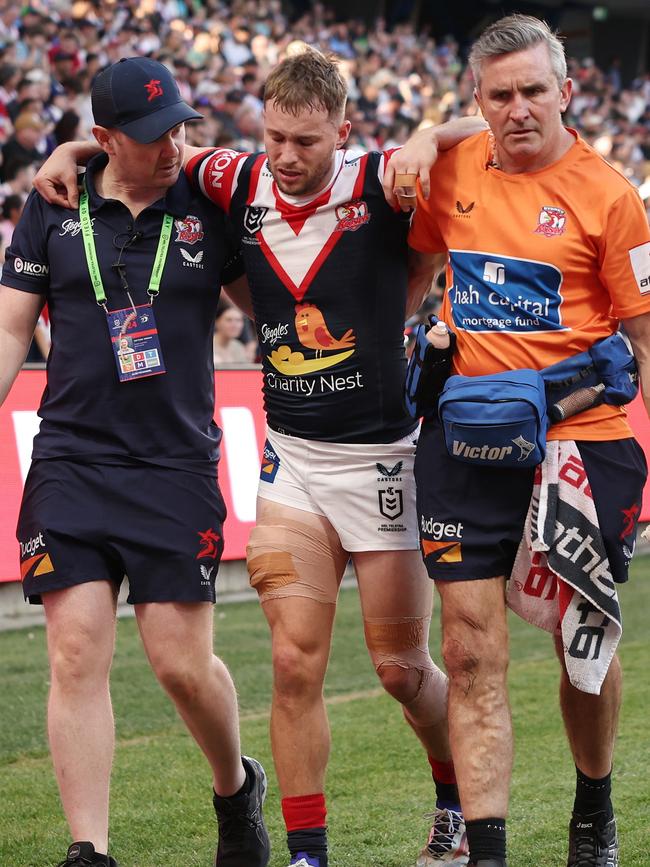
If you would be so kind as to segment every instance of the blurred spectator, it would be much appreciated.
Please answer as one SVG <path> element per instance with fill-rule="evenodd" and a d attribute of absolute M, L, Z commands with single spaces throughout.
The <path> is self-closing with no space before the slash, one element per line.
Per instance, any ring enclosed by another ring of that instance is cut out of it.
<path fill-rule="evenodd" d="M 0 234 L 5 248 L 11 243 L 14 229 L 22 212 L 24 204 L 24 198 L 18 194 L 12 194 L 6 197 L 2 205 L 2 220 L 0 223 Z"/>
<path fill-rule="evenodd" d="M 242 334 L 244 327 L 244 315 L 239 309 L 225 300 L 221 300 L 218 305 L 215 324 L 213 343 L 213 358 L 215 367 L 230 364 L 237 364 L 246 363 L 249 359 L 244 345 L 239 338 Z"/>
<path fill-rule="evenodd" d="M 2 180 L 6 180 L 8 175 L 12 172 L 17 164 L 31 163 L 40 164 L 44 158 L 44 138 L 46 131 L 46 127 L 39 115 L 31 112 L 23 112 L 16 119 L 14 126 L 14 133 L 2 147 Z"/>
<path fill-rule="evenodd" d="M 72 110 L 66 110 L 55 125 L 50 139 L 52 145 L 49 149 L 50 151 L 60 144 L 78 139 L 79 137 L 80 118 L 76 111 Z"/>
<path fill-rule="evenodd" d="M 341 58 L 341 68 L 349 89 L 348 117 L 354 123 L 348 146 L 377 149 L 399 146 L 417 126 L 476 112 L 472 79 L 457 41 L 452 36 L 437 40 L 394 13 L 388 24 L 378 17 L 370 27 L 358 20 L 338 21 L 332 9 L 317 0 L 284 3 L 279 0 L 163 0 L 117 0 L 105 4 L 91 0 L 35 0 L 23 6 L 9 0 L 0 0 L 0 181 L 0 206 L 6 197 L 28 192 L 33 174 L 45 151 L 60 141 L 89 138 L 92 125 L 89 91 L 94 76 L 109 63 L 134 54 L 150 54 L 174 70 L 183 96 L 204 114 L 204 121 L 187 126 L 187 143 L 207 147 L 217 144 L 248 151 L 263 150 L 262 87 L 269 70 L 302 40 L 332 51 Z M 590 57 L 569 60 L 569 75 L 574 79 L 574 95 L 565 120 L 638 188 L 650 213 L 650 71 L 631 82 L 623 78 L 621 59 L 613 56 L 602 70 Z"/>
<path fill-rule="evenodd" d="M 5 181 L 0 184 L 0 201 L 4 201 L 5 197 L 16 193 L 21 194 L 25 197 L 32 190 L 32 183 L 36 170 L 36 165 L 32 160 L 16 158 L 8 168 L 3 172 Z"/>

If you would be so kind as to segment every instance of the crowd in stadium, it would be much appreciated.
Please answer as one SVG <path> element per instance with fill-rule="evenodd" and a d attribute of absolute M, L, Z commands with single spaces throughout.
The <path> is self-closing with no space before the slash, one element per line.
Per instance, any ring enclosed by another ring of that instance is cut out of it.
<path fill-rule="evenodd" d="M 90 87 L 96 72 L 121 57 L 148 54 L 172 68 L 184 99 L 204 113 L 204 120 L 187 126 L 188 145 L 220 145 L 246 151 L 263 149 L 261 88 L 269 71 L 297 39 L 313 43 L 340 56 L 349 89 L 348 117 L 354 125 L 349 144 L 377 150 L 402 144 L 421 123 L 434 123 L 476 111 L 471 75 L 464 59 L 464 47 L 451 37 L 437 41 L 406 23 L 387 29 L 381 18 L 370 28 L 360 21 L 340 22 L 324 4 L 316 2 L 300 18 L 288 20 L 279 0 L 235 0 L 228 4 L 219 0 L 196 4 L 176 0 L 160 3 L 144 0 L 35 2 L 23 8 L 7 0 L 0 4 L 0 208 L 0 263 L 39 164 L 62 142 L 91 137 Z M 565 120 L 639 188 L 650 212 L 650 72 L 630 82 L 623 81 L 616 58 L 603 70 L 589 57 L 568 63 L 575 91 Z M 254 357 L 249 327 L 241 338 L 248 344 L 248 358 Z"/>

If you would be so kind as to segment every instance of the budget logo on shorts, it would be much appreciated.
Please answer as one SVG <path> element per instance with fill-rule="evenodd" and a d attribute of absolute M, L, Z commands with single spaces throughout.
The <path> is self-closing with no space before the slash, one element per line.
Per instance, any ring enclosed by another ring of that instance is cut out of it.
<path fill-rule="evenodd" d="M 462 553 L 461 544 L 463 532 L 463 522 L 449 522 L 439 521 L 420 515 L 421 546 L 424 559 L 431 557 L 437 562 L 444 563 L 462 562 Z M 425 535 L 431 537 L 425 539 Z"/>
<path fill-rule="evenodd" d="M 381 515 L 390 520 L 395 520 L 403 514 L 403 496 L 402 489 L 391 487 L 378 490 L 379 504 L 379 510 Z"/>
<path fill-rule="evenodd" d="M 262 465 L 261 466 L 260 479 L 272 484 L 278 471 L 280 464 L 280 459 L 267 439 L 264 446 Z"/>
<path fill-rule="evenodd" d="M 25 580 L 28 577 L 36 577 L 53 572 L 54 568 L 52 561 L 49 554 L 46 549 L 46 544 L 41 531 L 24 542 L 19 539 L 20 553 L 20 566 L 21 580 Z"/>
<path fill-rule="evenodd" d="M 422 539 L 421 544 L 423 555 L 425 559 L 433 555 L 433 559 L 437 562 L 442 563 L 451 563 L 462 562 L 461 542 L 435 541 Z"/>

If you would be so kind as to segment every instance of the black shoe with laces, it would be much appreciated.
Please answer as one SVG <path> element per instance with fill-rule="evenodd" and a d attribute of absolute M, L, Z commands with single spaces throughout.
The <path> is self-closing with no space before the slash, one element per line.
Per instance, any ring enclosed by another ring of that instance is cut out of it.
<path fill-rule="evenodd" d="M 619 852 L 616 824 L 614 814 L 602 811 L 597 813 L 584 815 L 573 813 L 569 828 L 569 851 L 567 867 L 618 867 L 619 863 L 618 850 Z"/>
<path fill-rule="evenodd" d="M 93 844 L 89 842 L 74 842 L 69 846 L 66 859 L 58 864 L 57 867 L 120 867 L 112 856 L 100 854 L 96 852 Z"/>
<path fill-rule="evenodd" d="M 267 787 L 266 775 L 261 764 L 254 759 L 244 756 L 242 759 L 250 786 L 249 792 L 232 798 L 224 798 L 214 795 L 214 805 L 218 823 L 219 836 L 215 862 L 215 867 L 266 867 L 270 859 L 270 841 L 264 822 L 262 809 Z"/>

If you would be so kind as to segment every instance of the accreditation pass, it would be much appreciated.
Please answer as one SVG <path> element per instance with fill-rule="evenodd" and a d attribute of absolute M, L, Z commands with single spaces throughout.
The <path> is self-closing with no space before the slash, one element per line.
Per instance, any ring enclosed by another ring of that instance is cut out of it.
<path fill-rule="evenodd" d="M 108 312 L 106 316 L 120 383 L 139 378 L 165 373 L 159 337 L 151 304 L 147 304 Z"/>

